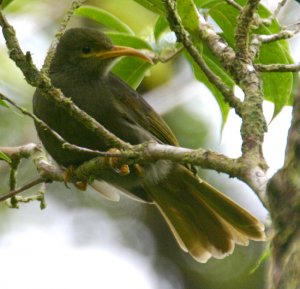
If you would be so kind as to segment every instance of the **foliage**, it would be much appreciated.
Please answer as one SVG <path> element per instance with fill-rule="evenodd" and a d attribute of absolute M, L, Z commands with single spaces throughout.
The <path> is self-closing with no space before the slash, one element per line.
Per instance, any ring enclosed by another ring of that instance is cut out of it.
<path fill-rule="evenodd" d="M 203 1 L 181 0 L 177 2 L 179 15 L 185 28 L 190 34 L 191 39 L 197 48 L 201 53 L 206 63 L 214 73 L 222 79 L 228 86 L 233 88 L 235 84 L 234 80 L 224 69 L 216 58 L 201 40 L 197 32 L 199 21 L 198 13 L 205 13 L 205 15 L 211 17 L 218 26 L 220 33 L 231 47 L 235 48 L 235 39 L 234 37 L 239 11 L 222 0 L 207 0 Z M 173 49 L 174 53 L 178 51 L 178 46 L 175 41 L 170 44 L 170 31 L 166 19 L 166 12 L 163 1 L 157 0 L 153 1 L 143 0 L 134 0 L 154 13 L 158 14 L 156 23 L 146 37 L 135 35 L 131 28 L 120 19 L 104 10 L 91 6 L 82 6 L 76 12 L 76 14 L 93 20 L 105 26 L 114 43 L 121 45 L 126 45 L 141 49 L 147 49 L 163 55 L 165 51 L 169 51 Z M 274 117 L 281 111 L 284 106 L 291 104 L 294 81 L 294 77 L 293 73 L 275 73 L 271 72 L 262 74 L 264 98 L 274 103 Z M 114 72 L 131 86 L 137 88 L 152 65 L 138 59 L 130 58 L 123 58 L 114 68 Z M 262 45 L 261 49 L 256 61 L 262 64 L 271 64 L 275 63 L 288 64 L 293 63 L 289 50 L 288 44 L 286 40 L 282 40 Z M 224 100 L 222 93 L 210 82 L 207 77 L 188 55 L 184 54 L 193 67 L 194 72 L 196 79 L 205 84 L 214 96 L 219 105 L 223 121 L 225 123 L 229 110 L 229 106 Z M 273 19 L 270 25 L 261 24 L 255 28 L 254 33 L 258 34 L 271 35 L 280 31 L 280 26 L 276 19 Z M 260 18 L 265 19 L 271 16 L 271 12 L 261 4 L 258 11 Z M 246 4 L 245 0 L 236 1 L 241 5 Z"/>
<path fill-rule="evenodd" d="M 4 153 L 0 151 L 0 159 L 6 161 L 7 163 L 11 163 L 11 159 Z"/>

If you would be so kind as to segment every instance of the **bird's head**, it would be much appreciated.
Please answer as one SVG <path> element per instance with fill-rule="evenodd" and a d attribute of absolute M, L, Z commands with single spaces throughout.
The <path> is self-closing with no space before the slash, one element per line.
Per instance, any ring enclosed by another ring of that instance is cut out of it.
<path fill-rule="evenodd" d="M 57 46 L 56 52 L 51 63 L 50 72 L 59 72 L 65 70 L 77 70 L 83 73 L 98 75 L 108 70 L 113 60 L 118 57 L 125 56 L 135 56 L 151 63 L 151 59 L 141 52 L 130 47 L 113 45 L 112 40 L 103 33 L 95 29 L 87 28 L 73 28 L 66 31 L 61 38 Z"/>

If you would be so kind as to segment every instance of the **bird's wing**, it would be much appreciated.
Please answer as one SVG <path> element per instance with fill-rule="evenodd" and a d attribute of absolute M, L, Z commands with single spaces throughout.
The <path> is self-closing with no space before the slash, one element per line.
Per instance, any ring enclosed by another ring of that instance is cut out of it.
<path fill-rule="evenodd" d="M 115 90 L 114 95 L 117 95 L 120 101 L 124 106 L 122 110 L 126 112 L 125 117 L 130 121 L 141 127 L 151 133 L 154 137 L 154 138 L 163 143 L 171 145 L 178 146 L 179 144 L 175 136 L 169 127 L 166 123 L 154 110 L 138 93 L 129 87 L 123 82 L 116 77 L 112 75 L 113 82 L 117 85 L 113 86 Z"/>

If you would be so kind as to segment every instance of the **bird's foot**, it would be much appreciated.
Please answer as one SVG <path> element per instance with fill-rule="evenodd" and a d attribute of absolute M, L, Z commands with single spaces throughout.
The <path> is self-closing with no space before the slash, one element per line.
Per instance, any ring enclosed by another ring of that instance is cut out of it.
<path fill-rule="evenodd" d="M 106 159 L 107 162 L 112 169 L 119 174 L 123 176 L 130 174 L 130 169 L 128 165 L 123 163 L 120 163 L 120 158 L 118 157 L 113 157 L 107 156 Z M 117 154 L 121 151 L 115 148 L 112 148 L 107 151 L 107 152 L 111 154 Z"/>
<path fill-rule="evenodd" d="M 75 166 L 71 165 L 69 166 L 68 167 L 65 171 L 64 170 L 63 177 L 64 185 L 68 188 L 69 188 L 68 184 L 70 181 L 75 170 Z"/>
<path fill-rule="evenodd" d="M 85 191 L 87 189 L 88 183 L 85 181 L 78 181 L 73 184 L 77 187 L 76 188 L 82 191 Z"/>
<path fill-rule="evenodd" d="M 72 178 L 73 175 L 76 168 L 74 165 L 71 165 L 65 170 L 64 175 L 64 183 L 67 188 L 69 188 L 68 183 Z M 87 188 L 87 182 L 85 181 L 78 181 L 74 182 L 75 187 L 82 191 L 85 191 Z"/>

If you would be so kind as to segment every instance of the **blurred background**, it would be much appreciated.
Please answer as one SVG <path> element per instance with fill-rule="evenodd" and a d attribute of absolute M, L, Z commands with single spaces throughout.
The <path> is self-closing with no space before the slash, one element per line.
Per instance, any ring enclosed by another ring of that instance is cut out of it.
<path fill-rule="evenodd" d="M 47 187 L 46 199 L 47 208 L 41 212 L 38 203 L 20 204 L 20 209 L 9 209 L 4 203 L 0 203 L 0 286 L 4 289 L 52 289 L 103 288 L 110 289 L 123 288 L 156 289 L 249 288 L 263 289 L 265 285 L 265 262 L 255 270 L 266 244 L 251 242 L 249 247 L 237 247 L 233 255 L 223 260 L 210 260 L 205 264 L 198 263 L 185 253 L 180 250 L 159 213 L 153 206 L 145 205 L 124 197 L 117 204 L 108 201 L 92 190 L 82 192 L 73 187 L 69 189 L 62 184 L 52 184 Z M 183 58 L 179 57 L 170 62 L 153 67 L 139 88 L 146 98 L 165 119 L 174 131 L 182 146 L 193 148 L 201 147 L 216 150 L 232 157 L 239 156 L 241 140 L 239 132 L 240 120 L 231 112 L 223 130 L 221 117 L 217 103 L 206 88 L 194 79 L 191 69 Z M 40 67 L 56 30 L 71 1 L 64 1 L 38 0 L 16 0 L 4 11 L 15 28 L 23 50 L 31 52 L 35 63 Z M 25 82 L 23 76 L 8 57 L 2 36 L 0 36 L 0 91 L 30 111 L 33 89 Z M 139 35 L 149 35 L 150 28 L 158 17 L 131 0 L 93 0 L 86 3 L 107 9 L 125 22 Z M 252 191 L 239 181 L 210 171 L 198 170 L 201 176 L 245 207 L 267 224 L 268 214 Z M 38 141 L 31 119 L 0 106 L 0 146 L 14 146 Z M 280 167 L 283 161 L 285 142 L 290 120 L 291 108 L 287 107 L 270 123 L 264 148 L 271 175 Z M 300 10 L 295 1 L 290 1 L 279 16 L 282 23 L 289 24 L 296 21 Z M 18 183 L 22 185 L 37 176 L 31 161 L 23 161 L 18 172 Z M 0 193 L 8 192 L 8 166 L 0 161 Z M 69 26 L 100 26 L 78 16 L 73 16 Z M 291 48 L 295 61 L 299 62 L 299 36 L 291 41 Z M 264 107 L 267 119 L 271 121 L 273 104 L 266 102 Z M 273 10 L 276 6 L 277 0 L 263 1 Z M 34 188 L 26 194 L 34 194 L 40 188 Z"/>

